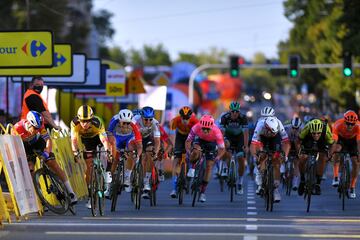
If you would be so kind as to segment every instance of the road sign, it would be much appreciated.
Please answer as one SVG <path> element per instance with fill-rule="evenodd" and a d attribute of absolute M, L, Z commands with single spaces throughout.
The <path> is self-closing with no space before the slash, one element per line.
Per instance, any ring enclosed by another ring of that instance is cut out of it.
<path fill-rule="evenodd" d="M 169 82 L 169 79 L 166 74 L 162 73 L 160 73 L 153 79 L 153 83 L 158 86 L 167 86 Z"/>
<path fill-rule="evenodd" d="M 49 68 L 53 66 L 53 56 L 54 52 L 53 45 L 53 36 L 51 31 L 31 31 L 25 32 L 0 32 L 0 68 L 13 68 L 36 67 L 49 67 Z"/>
<path fill-rule="evenodd" d="M 106 72 L 106 95 L 111 96 L 124 96 L 125 94 L 125 77 L 126 75 L 124 70 L 123 69 L 119 69 L 115 70 L 108 69 Z"/>
<path fill-rule="evenodd" d="M 72 53 L 70 44 L 54 44 L 54 66 L 50 68 L 18 68 L 4 69 L 0 68 L 0 76 L 32 76 L 36 75 L 47 76 L 71 76 L 73 73 Z"/>
<path fill-rule="evenodd" d="M 127 93 L 133 93 L 135 94 L 146 93 L 146 91 L 144 87 L 144 85 L 140 76 L 135 72 L 131 72 L 128 77 L 127 82 L 126 80 L 127 86 L 126 84 Z"/>

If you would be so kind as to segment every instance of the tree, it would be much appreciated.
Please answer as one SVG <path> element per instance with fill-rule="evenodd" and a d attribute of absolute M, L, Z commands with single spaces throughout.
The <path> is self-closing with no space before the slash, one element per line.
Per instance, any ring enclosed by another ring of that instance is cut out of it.
<path fill-rule="evenodd" d="M 112 27 L 111 23 L 111 19 L 114 15 L 106 10 L 100 10 L 94 14 L 92 19 L 99 36 L 100 45 L 104 47 L 106 40 L 108 40 L 112 38 L 115 32 L 115 31 Z"/>
<path fill-rule="evenodd" d="M 172 64 L 171 61 L 168 51 L 166 50 L 162 44 L 158 44 L 158 45 L 153 47 L 149 45 L 144 45 L 142 52 L 143 52 L 144 62 L 145 65 L 166 65 L 168 66 Z"/>

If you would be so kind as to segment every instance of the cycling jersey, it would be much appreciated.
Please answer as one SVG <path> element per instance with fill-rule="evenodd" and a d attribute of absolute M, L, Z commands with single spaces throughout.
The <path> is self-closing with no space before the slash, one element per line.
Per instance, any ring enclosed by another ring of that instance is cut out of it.
<path fill-rule="evenodd" d="M 192 142 L 194 140 L 196 136 L 200 138 L 202 140 L 209 142 L 216 142 L 218 147 L 220 148 L 224 148 L 224 141 L 222 133 L 220 129 L 215 125 L 212 126 L 210 132 L 206 134 L 202 131 L 202 128 L 199 122 L 192 127 L 188 136 L 187 139 L 188 140 Z"/>
<path fill-rule="evenodd" d="M 326 128 L 321 134 L 321 136 L 318 141 L 315 141 L 310 132 L 310 122 L 305 125 L 305 126 L 301 131 L 299 135 L 299 139 L 301 140 L 301 144 L 306 148 L 312 148 L 316 147 L 320 150 L 326 151 L 327 150 L 327 146 L 333 144 L 334 140 L 332 138 L 332 134 L 330 128 L 328 124 L 326 124 Z"/>
<path fill-rule="evenodd" d="M 292 128 L 294 127 L 290 124 L 286 125 L 285 124 L 284 128 L 287 134 L 288 134 L 289 140 L 292 144 L 293 143 L 298 139 L 301 129 L 302 128 L 296 128 L 298 129 Z"/>
<path fill-rule="evenodd" d="M 142 119 L 142 116 L 138 115 L 135 115 L 133 119 L 135 123 L 139 129 L 143 139 L 151 137 L 159 138 L 160 137 L 159 122 L 155 119 L 153 118 L 149 127 L 145 126 Z"/>
<path fill-rule="evenodd" d="M 71 122 L 71 137 L 73 137 L 76 135 L 78 135 L 83 138 L 92 138 L 98 135 L 101 138 L 106 136 L 104 125 L 102 121 L 98 116 L 94 116 L 91 120 L 91 123 L 88 129 L 85 129 L 81 127 L 79 118 L 75 117 Z"/>
<path fill-rule="evenodd" d="M 159 129 L 161 136 L 160 134 L 160 138 L 161 142 L 167 142 L 169 139 L 169 137 L 164 128 L 160 125 L 159 124 Z"/>
<path fill-rule="evenodd" d="M 344 119 L 339 119 L 334 123 L 333 128 L 332 135 L 332 139 L 336 141 L 341 137 L 345 139 L 351 139 L 356 138 L 356 140 L 360 140 L 360 125 L 359 121 L 350 131 L 348 130 L 347 129 L 346 124 Z"/>
<path fill-rule="evenodd" d="M 279 119 L 276 118 L 279 124 L 279 132 L 274 136 L 265 126 L 265 118 L 263 118 L 259 120 L 255 128 L 251 143 L 253 144 L 260 145 L 262 144 L 262 137 L 269 138 L 274 138 L 280 135 L 281 141 L 281 142 L 285 142 L 289 141 L 288 135 L 287 134 L 282 123 Z"/>
<path fill-rule="evenodd" d="M 192 114 L 187 124 L 185 124 L 180 115 L 177 116 L 171 120 L 170 124 L 170 128 L 171 130 L 175 130 L 181 134 L 184 135 L 188 135 L 192 127 L 199 121 L 194 114 Z"/>
<path fill-rule="evenodd" d="M 136 125 L 132 122 L 130 124 L 128 128 L 121 128 L 119 123 L 119 119 L 115 116 L 111 119 L 109 126 L 108 131 L 112 133 L 116 140 L 116 147 L 118 150 L 127 148 L 128 144 L 133 141 L 142 143 L 142 139 L 140 131 Z"/>
<path fill-rule="evenodd" d="M 239 115 L 236 119 L 232 119 L 231 116 L 231 112 L 226 112 L 228 113 L 223 114 L 220 121 L 220 128 L 224 130 L 225 136 L 230 138 L 238 136 L 243 134 L 244 130 L 248 130 L 248 121 L 245 115 L 239 113 Z"/>
<path fill-rule="evenodd" d="M 22 119 L 14 125 L 14 128 L 21 138 L 23 142 L 29 143 L 30 145 L 36 143 L 39 139 L 40 137 L 44 139 L 45 140 L 49 139 L 49 135 L 44 126 L 44 124 L 32 134 L 27 130 L 32 126 L 26 119 Z"/>

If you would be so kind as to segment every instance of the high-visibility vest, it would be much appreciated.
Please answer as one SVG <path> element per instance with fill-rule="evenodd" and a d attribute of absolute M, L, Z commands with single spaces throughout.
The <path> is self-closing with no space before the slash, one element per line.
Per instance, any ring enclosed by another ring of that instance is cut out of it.
<path fill-rule="evenodd" d="M 35 95 L 39 96 L 42 101 L 43 104 L 47 112 L 48 110 L 49 112 L 47 104 L 43 99 L 40 94 L 35 91 L 31 89 L 29 89 L 25 92 L 24 97 L 22 104 L 22 108 L 21 119 L 26 119 L 26 116 L 27 114 L 30 110 L 27 105 L 26 102 L 26 98 L 30 96 L 31 95 L 35 94 Z M 46 119 L 45 122 L 46 124 Z"/>

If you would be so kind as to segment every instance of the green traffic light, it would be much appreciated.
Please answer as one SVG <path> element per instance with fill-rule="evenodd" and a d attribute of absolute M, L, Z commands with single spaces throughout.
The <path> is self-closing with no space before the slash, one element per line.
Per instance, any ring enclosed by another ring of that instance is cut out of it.
<path fill-rule="evenodd" d="M 230 73 L 232 77 L 238 77 L 239 71 L 235 69 L 232 69 Z"/>
<path fill-rule="evenodd" d="M 352 70 L 349 68 L 344 68 L 343 71 L 344 76 L 349 77 L 352 75 Z"/>
<path fill-rule="evenodd" d="M 290 72 L 291 77 L 297 77 L 298 73 L 298 71 L 294 69 L 293 68 Z"/>

